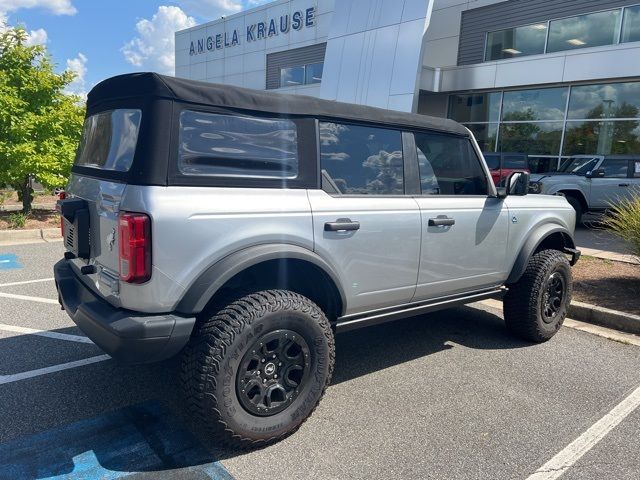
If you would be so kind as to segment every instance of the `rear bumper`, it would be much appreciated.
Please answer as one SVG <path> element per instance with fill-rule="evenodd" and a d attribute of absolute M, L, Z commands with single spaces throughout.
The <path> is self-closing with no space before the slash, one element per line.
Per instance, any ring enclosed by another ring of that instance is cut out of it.
<path fill-rule="evenodd" d="M 63 308 L 83 332 L 104 351 L 114 358 L 127 363 L 150 363 L 170 358 L 179 352 L 187 343 L 195 323 L 195 317 L 187 317 L 171 314 L 155 314 L 149 315 L 122 309 L 115 308 L 105 300 L 99 297 L 80 281 L 67 260 L 62 260 L 54 265 L 54 274 L 59 300 Z"/>

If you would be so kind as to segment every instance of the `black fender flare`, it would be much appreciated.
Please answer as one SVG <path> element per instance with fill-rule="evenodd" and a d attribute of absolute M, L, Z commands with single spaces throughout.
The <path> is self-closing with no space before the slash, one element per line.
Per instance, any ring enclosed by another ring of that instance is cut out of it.
<path fill-rule="evenodd" d="M 529 260 L 536 250 L 544 240 L 553 234 L 557 233 L 561 233 L 565 242 L 564 249 L 575 249 L 575 242 L 572 234 L 568 229 L 556 223 L 545 224 L 538 227 L 531 233 L 525 242 L 518 255 L 507 279 L 505 283 L 509 284 L 517 282 L 524 273 L 528 264 Z"/>
<path fill-rule="evenodd" d="M 214 295 L 227 281 L 248 268 L 266 261 L 278 259 L 284 260 L 293 259 L 306 261 L 320 268 L 334 284 L 340 294 L 343 310 L 346 305 L 346 297 L 337 273 L 331 265 L 314 252 L 301 246 L 290 244 L 262 244 L 242 249 L 227 256 L 208 267 L 187 289 L 181 300 L 177 304 L 175 310 L 182 313 L 195 314 L 200 313 Z"/>

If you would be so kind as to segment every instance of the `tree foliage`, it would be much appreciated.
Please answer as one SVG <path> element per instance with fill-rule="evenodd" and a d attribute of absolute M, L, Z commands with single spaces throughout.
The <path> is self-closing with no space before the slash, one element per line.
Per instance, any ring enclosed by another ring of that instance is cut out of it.
<path fill-rule="evenodd" d="M 63 89 L 76 77 L 72 71 L 56 73 L 45 47 L 41 45 L 30 46 L 26 44 L 27 34 L 23 28 L 15 27 L 0 33 L 0 186 L 9 185 L 17 190 L 23 201 L 23 211 L 27 212 L 31 210 L 32 191 L 29 180 L 30 174 L 47 189 L 65 185 L 68 177 L 82 129 L 84 110 L 79 97 L 65 94 Z"/>

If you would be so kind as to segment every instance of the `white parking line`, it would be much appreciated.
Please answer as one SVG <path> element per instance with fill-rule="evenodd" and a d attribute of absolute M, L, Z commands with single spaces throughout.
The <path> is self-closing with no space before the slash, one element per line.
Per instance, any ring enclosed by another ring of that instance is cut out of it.
<path fill-rule="evenodd" d="M 0 291 L 0 297 L 15 299 L 24 300 L 42 303 L 53 304 L 59 305 L 58 300 L 49 299 L 41 297 L 37 297 L 5 293 Z"/>
<path fill-rule="evenodd" d="M 640 387 L 639 387 L 621 402 L 606 415 L 592 426 L 534 473 L 526 480 L 551 480 L 556 479 L 562 475 L 584 455 L 591 449 L 614 428 L 640 405 Z"/>
<path fill-rule="evenodd" d="M 4 287 L 22 285 L 36 283 L 53 281 L 55 279 L 53 278 L 45 278 L 43 279 L 32 280 L 26 281 L 14 282 L 2 284 L 0 284 L 0 288 Z"/>
<path fill-rule="evenodd" d="M 45 330 L 35 329 L 24 327 L 5 324 L 0 323 L 0 331 L 5 331 L 28 334 L 46 337 L 61 340 L 93 344 L 93 343 L 88 337 L 77 335 L 67 334 Z"/>
<path fill-rule="evenodd" d="M 11 383 L 39 376 L 74 368 L 100 362 L 110 359 L 111 357 L 105 354 L 76 361 L 55 365 L 43 368 L 10 375 L 0 375 L 0 385 Z"/>

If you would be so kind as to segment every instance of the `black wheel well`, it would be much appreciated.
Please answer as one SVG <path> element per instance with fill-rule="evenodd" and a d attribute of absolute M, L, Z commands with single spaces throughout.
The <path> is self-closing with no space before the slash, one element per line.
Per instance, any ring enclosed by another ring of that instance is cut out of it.
<path fill-rule="evenodd" d="M 565 248 L 575 248 L 574 242 L 568 234 L 561 232 L 554 232 L 543 239 L 541 243 L 537 247 L 533 253 L 534 254 L 540 251 L 549 249 L 556 250 L 563 252 Z"/>
<path fill-rule="evenodd" d="M 581 191 L 577 190 L 563 190 L 558 193 L 563 193 L 566 197 L 570 197 L 574 198 L 578 200 L 582 208 L 583 212 L 586 212 L 588 208 L 588 205 L 583 193 Z"/>
<path fill-rule="evenodd" d="M 211 307 L 218 304 L 220 300 L 244 295 L 255 291 L 271 289 L 281 289 L 296 292 L 310 299 L 320 307 L 332 324 L 342 315 L 343 304 L 339 289 L 331 278 L 318 266 L 310 262 L 299 259 L 284 258 L 264 261 L 243 270 L 231 278 L 214 294 L 203 311 L 210 311 Z"/>

